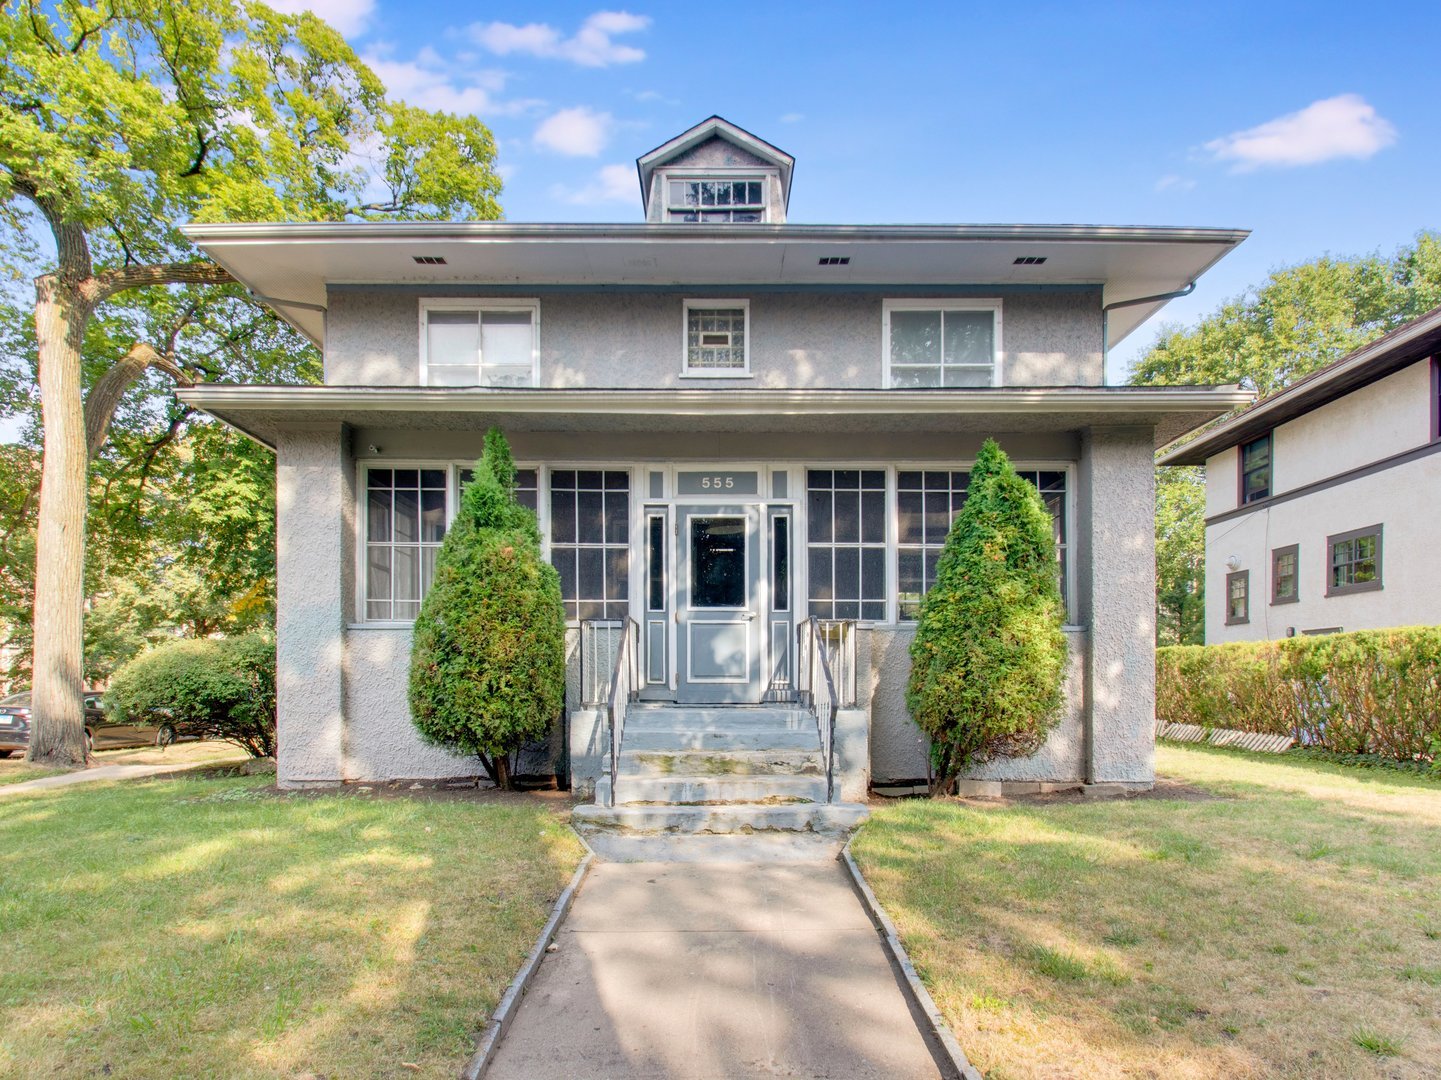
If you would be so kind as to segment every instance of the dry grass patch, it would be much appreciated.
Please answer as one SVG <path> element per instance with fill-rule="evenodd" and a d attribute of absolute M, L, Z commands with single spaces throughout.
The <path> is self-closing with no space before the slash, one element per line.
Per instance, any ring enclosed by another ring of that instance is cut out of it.
<path fill-rule="evenodd" d="M 860 864 L 900 929 L 913 958 L 968 1053 L 991 1080 L 1031 1077 L 1429 1077 L 1441 1054 L 1441 784 L 1210 748 L 1160 747 L 1159 771 L 1221 797 L 1182 801 L 1163 798 L 994 805 L 913 800 L 881 807 L 853 845 Z"/>
<path fill-rule="evenodd" d="M 580 848 L 557 805 L 523 796 L 502 800 L 419 800 L 336 794 L 278 795 L 264 778 L 181 777 L 21 795 L 6 800 L 0 824 L 0 1076 L 453 1077 L 579 860 Z"/>

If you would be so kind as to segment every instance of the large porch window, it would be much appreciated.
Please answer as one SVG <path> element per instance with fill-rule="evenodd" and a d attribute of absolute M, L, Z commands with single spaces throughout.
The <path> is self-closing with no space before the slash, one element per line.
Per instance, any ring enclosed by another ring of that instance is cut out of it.
<path fill-rule="evenodd" d="M 620 470 L 551 470 L 550 475 L 550 538 L 551 560 L 559 573 L 567 620 L 623 619 L 629 612 L 630 516 L 630 474 Z"/>
<path fill-rule="evenodd" d="M 419 614 L 420 603 L 433 578 L 435 558 L 447 527 L 447 469 L 373 469 L 366 470 L 365 617 L 373 621 L 412 620 Z"/>
<path fill-rule="evenodd" d="M 884 621 L 886 617 L 886 470 L 811 469 L 807 475 L 809 614 L 817 618 Z"/>

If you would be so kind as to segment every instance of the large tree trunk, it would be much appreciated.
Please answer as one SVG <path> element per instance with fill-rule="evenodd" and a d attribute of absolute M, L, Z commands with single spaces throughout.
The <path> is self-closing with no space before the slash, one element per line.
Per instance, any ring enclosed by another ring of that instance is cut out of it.
<path fill-rule="evenodd" d="M 44 435 L 44 446 L 36 548 L 36 572 L 33 617 L 34 645 L 31 729 L 28 760 L 55 765 L 80 767 L 86 760 L 83 700 L 83 592 L 86 512 L 87 444 L 83 406 L 81 347 L 90 304 L 78 291 L 51 274 L 37 279 L 36 327 Z"/>

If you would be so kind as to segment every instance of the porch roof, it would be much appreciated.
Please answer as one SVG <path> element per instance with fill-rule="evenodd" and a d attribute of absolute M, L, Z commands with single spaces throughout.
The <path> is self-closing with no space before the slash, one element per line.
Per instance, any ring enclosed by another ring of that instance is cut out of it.
<path fill-rule="evenodd" d="M 1250 395 L 1236 386 L 1057 387 L 902 390 L 749 389 L 720 391 L 689 389 L 533 389 L 241 385 L 200 384 L 176 391 L 180 401 L 213 415 L 272 449 L 281 430 L 294 425 L 337 423 L 368 427 L 437 431 L 479 431 L 495 425 L 521 431 L 614 432 L 861 432 L 1006 434 L 1081 430 L 1092 427 L 1152 427 L 1156 447 L 1250 400 Z"/>

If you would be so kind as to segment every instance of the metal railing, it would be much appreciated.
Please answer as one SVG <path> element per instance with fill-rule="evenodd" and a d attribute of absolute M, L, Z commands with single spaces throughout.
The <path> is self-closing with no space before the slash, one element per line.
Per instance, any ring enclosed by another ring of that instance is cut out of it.
<path fill-rule="evenodd" d="M 855 700 L 855 623 L 849 620 L 838 621 L 807 618 L 798 625 L 797 683 L 802 701 L 815 716 L 825 770 L 827 802 L 834 801 L 834 769 L 833 750 L 835 713 L 838 708 L 853 705 Z"/>
<path fill-rule="evenodd" d="M 581 686 L 583 704 L 590 707 L 603 707 L 605 711 L 609 778 L 607 806 L 614 806 L 619 773 L 620 753 L 628 707 L 637 697 L 639 672 L 638 663 L 639 628 L 633 617 L 622 620 L 588 620 L 581 623 Z M 608 666 L 602 662 L 609 658 Z"/>

